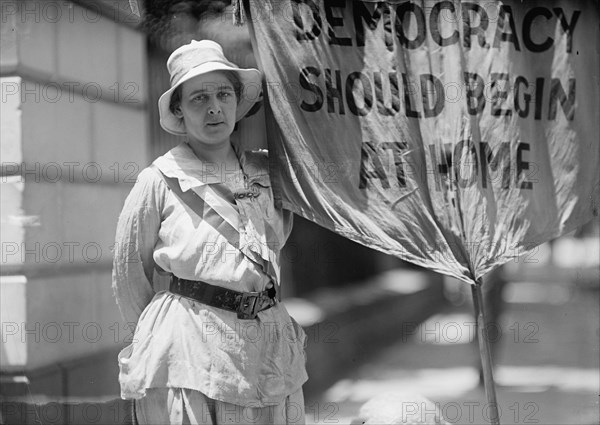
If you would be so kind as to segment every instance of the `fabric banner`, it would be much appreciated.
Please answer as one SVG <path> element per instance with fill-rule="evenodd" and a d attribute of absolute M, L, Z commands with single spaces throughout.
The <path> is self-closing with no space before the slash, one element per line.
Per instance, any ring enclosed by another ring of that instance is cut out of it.
<path fill-rule="evenodd" d="M 335 0 L 249 0 L 246 19 L 252 30 L 255 53 L 266 76 L 268 130 L 273 184 L 283 207 L 357 242 L 411 262 L 472 283 L 487 272 L 546 241 L 577 228 L 598 214 L 599 182 L 599 7 L 597 1 L 472 1 L 371 2 Z"/>

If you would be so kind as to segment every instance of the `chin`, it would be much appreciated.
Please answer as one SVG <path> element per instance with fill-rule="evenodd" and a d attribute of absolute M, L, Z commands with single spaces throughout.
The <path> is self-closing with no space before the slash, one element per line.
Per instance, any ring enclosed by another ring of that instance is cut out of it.
<path fill-rule="evenodd" d="M 231 127 L 227 125 L 220 125 L 222 126 L 213 127 L 209 127 L 204 130 L 204 134 L 208 137 L 215 138 L 221 138 L 224 136 L 228 137 L 228 136 L 232 134 L 234 128 L 232 125 Z"/>

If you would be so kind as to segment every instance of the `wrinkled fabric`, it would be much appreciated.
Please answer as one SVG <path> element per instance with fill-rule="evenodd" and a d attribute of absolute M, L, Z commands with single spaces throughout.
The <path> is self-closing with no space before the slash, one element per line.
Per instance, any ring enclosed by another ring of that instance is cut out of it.
<path fill-rule="evenodd" d="M 148 388 L 180 387 L 198 391 L 213 399 L 236 404 L 252 402 L 259 406 L 281 403 L 284 397 L 298 390 L 306 380 L 304 344 L 306 337 L 303 330 L 289 315 L 281 303 L 259 313 L 257 320 L 240 320 L 235 313 L 212 307 L 167 291 L 170 273 L 184 279 L 197 280 L 239 291 L 263 291 L 271 280 L 261 267 L 229 243 L 227 239 L 186 206 L 171 192 L 155 170 L 144 169 L 126 201 L 118 222 L 113 274 L 113 287 L 118 305 L 125 320 L 136 328 L 132 344 L 123 349 L 119 355 L 121 394 L 123 398 L 142 398 Z M 222 182 L 234 192 L 255 184 L 260 193 L 259 197 L 239 199 L 233 204 L 215 195 L 203 213 L 209 213 L 215 209 L 237 224 L 239 232 L 259 245 L 265 240 L 277 254 L 291 231 L 291 214 L 274 208 L 267 172 L 262 162 L 249 163 L 244 152 L 239 156 L 243 174 L 214 175 L 214 169 L 199 161 L 187 144 L 181 144 L 156 160 L 155 165 L 167 176 L 177 178 L 183 190 L 193 190 L 203 194 Z M 265 235 L 265 227 L 272 229 Z"/>
<path fill-rule="evenodd" d="M 437 1 L 329 1 L 250 0 L 248 24 L 252 29 L 254 53 L 266 79 L 265 109 L 274 193 L 285 208 L 354 241 L 427 268 L 472 283 L 496 267 L 518 257 L 542 243 L 569 232 L 598 215 L 600 192 L 598 96 L 599 74 L 598 2 L 552 1 L 488 1 L 459 2 Z M 526 261 L 535 260 L 535 251 Z"/>
<path fill-rule="evenodd" d="M 196 391 L 178 388 L 153 388 L 148 391 L 145 397 L 135 402 L 136 416 L 140 424 L 173 425 L 203 424 L 210 425 L 219 425 L 223 424 L 238 425 L 252 424 L 269 425 L 300 425 L 305 423 L 305 411 L 303 393 L 299 390 L 285 398 L 280 404 L 261 408 L 257 407 L 251 403 L 242 406 L 213 400 Z"/>

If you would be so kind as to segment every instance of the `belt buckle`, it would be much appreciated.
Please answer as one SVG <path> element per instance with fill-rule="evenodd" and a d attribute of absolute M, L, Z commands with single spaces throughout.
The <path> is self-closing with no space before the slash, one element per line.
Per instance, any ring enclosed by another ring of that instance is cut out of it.
<path fill-rule="evenodd" d="M 257 311 L 255 311 L 259 303 L 258 302 L 259 297 L 260 296 L 248 293 L 243 293 L 241 299 L 240 303 L 237 309 L 237 315 L 238 319 L 248 320 L 257 318 Z"/>

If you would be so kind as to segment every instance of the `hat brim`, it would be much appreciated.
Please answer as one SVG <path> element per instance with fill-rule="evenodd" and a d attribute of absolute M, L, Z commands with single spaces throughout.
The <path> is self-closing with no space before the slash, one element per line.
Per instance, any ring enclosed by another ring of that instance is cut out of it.
<path fill-rule="evenodd" d="M 242 69 L 230 66 L 224 63 L 216 62 L 207 62 L 192 69 L 186 74 L 173 86 L 160 97 L 158 102 L 161 127 L 166 131 L 172 134 L 179 135 L 186 135 L 186 130 L 182 120 L 174 115 L 170 110 L 169 106 L 173 92 L 184 82 L 201 75 L 215 71 L 230 71 L 235 72 L 238 76 L 242 85 L 242 92 L 237 104 L 236 115 L 236 122 L 242 119 L 249 111 L 256 102 L 260 100 L 262 73 L 257 69 L 252 68 Z"/>

